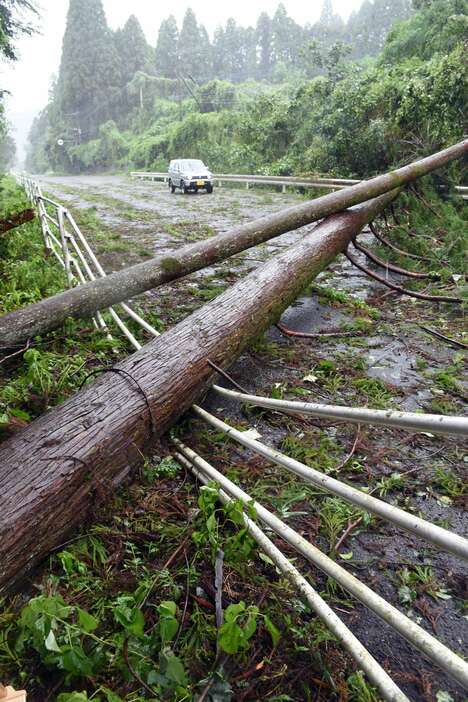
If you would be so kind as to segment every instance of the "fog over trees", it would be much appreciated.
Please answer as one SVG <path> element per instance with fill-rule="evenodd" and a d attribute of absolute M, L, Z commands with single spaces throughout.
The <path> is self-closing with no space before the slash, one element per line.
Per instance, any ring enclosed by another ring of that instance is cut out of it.
<path fill-rule="evenodd" d="M 171 14 L 154 31 L 154 45 L 148 45 L 138 19 L 131 15 L 122 29 L 112 32 L 107 24 L 101 0 L 70 0 L 60 68 L 48 103 L 31 128 L 28 167 L 34 171 L 55 170 L 72 172 L 121 167 L 164 168 L 168 159 L 184 153 L 208 159 L 214 169 L 285 173 L 317 171 L 359 175 L 385 168 L 391 161 L 395 139 L 402 127 L 414 129 L 416 139 L 434 147 L 442 146 L 448 135 L 458 138 L 463 90 L 453 71 L 458 70 L 467 0 L 415 0 L 364 0 L 359 10 L 351 14 L 347 22 L 335 13 L 332 0 L 324 0 L 318 23 L 302 26 L 291 18 L 282 2 L 272 16 L 261 11 L 255 26 L 244 27 L 231 17 L 210 36 L 190 7 L 179 26 Z M 423 85 L 428 113 L 415 120 L 425 102 L 412 103 Z M 419 133 L 424 123 L 426 134 Z"/>

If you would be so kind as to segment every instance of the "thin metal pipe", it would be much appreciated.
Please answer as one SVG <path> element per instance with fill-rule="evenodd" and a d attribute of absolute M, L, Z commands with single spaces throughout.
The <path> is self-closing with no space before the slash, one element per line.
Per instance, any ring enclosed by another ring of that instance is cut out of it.
<path fill-rule="evenodd" d="M 213 389 L 222 396 L 250 405 L 258 406 L 273 410 L 296 414 L 305 414 L 352 422 L 356 424 L 372 424 L 412 430 L 464 436 L 468 436 L 468 418 L 459 416 L 449 416 L 433 414 L 422 414 L 390 410 L 378 410 L 366 408 L 355 408 L 306 402 L 278 400 L 270 398 L 244 394 L 215 385 Z"/>
<path fill-rule="evenodd" d="M 69 211 L 65 209 L 65 215 L 76 233 L 85 249 L 98 272 L 101 277 L 106 277 L 107 275 L 83 234 Z M 159 336 L 159 332 L 144 320 L 125 303 L 121 303 L 121 306 L 126 312 L 130 316 L 154 336 Z M 142 347 L 114 310 L 110 307 L 109 310 L 118 325 L 135 348 L 138 350 Z M 92 280 L 97 279 L 93 276 Z"/>
<path fill-rule="evenodd" d="M 118 326 L 136 350 L 141 350 L 142 346 L 137 340 L 132 333 L 127 327 L 115 310 L 109 306 L 108 311 L 111 315 Z"/>
<path fill-rule="evenodd" d="M 302 478 L 319 488 L 332 493 L 424 539 L 441 549 L 448 551 L 468 561 L 468 540 L 387 503 L 303 464 L 249 437 L 225 423 L 195 404 L 193 410 L 211 425 L 224 432 L 234 440 Z"/>
<path fill-rule="evenodd" d="M 141 325 L 140 326 L 146 330 L 155 337 L 160 336 L 160 332 L 159 332 L 151 325 L 147 322 L 126 303 L 120 303 L 122 307 L 128 315 Z"/>
<path fill-rule="evenodd" d="M 136 350 L 140 349 L 141 345 L 122 320 L 115 310 L 109 306 L 108 311 L 118 326 Z M 70 235 L 71 242 L 81 261 L 90 280 L 96 280 L 96 277 L 73 235 Z M 107 326 L 101 314 L 99 312 L 96 316 L 101 327 L 107 329 Z"/>
<path fill-rule="evenodd" d="M 56 220 L 44 209 L 44 213 L 46 218 L 50 221 L 59 229 L 59 222 Z"/>
<path fill-rule="evenodd" d="M 57 251 L 54 245 L 52 245 L 51 244 L 50 249 L 57 259 L 62 267 L 65 269 L 65 263 L 64 261 Z"/>
<path fill-rule="evenodd" d="M 67 210 L 65 210 L 65 215 L 86 251 L 91 260 L 95 267 L 101 277 L 106 277 L 106 273 L 95 255 L 86 238 L 81 231 L 74 219 L 71 213 Z"/>
<path fill-rule="evenodd" d="M 59 203 L 49 198 L 45 197 L 41 194 L 42 195 L 38 195 L 38 199 L 40 199 L 43 201 L 52 205 L 58 209 L 59 208 L 63 206 Z"/>
<path fill-rule="evenodd" d="M 113 341 L 113 338 L 110 333 L 107 325 L 101 313 L 98 311 L 95 316 L 92 317 L 94 328 L 104 330 L 108 339 Z M 74 266 L 78 276 L 81 285 L 86 283 L 86 279 L 78 262 L 75 258 L 72 257 L 71 260 Z M 79 250 L 73 237 L 71 237 L 71 241 L 74 246 L 75 250 Z"/>
<path fill-rule="evenodd" d="M 55 235 L 52 231 L 49 230 L 49 236 L 50 238 L 53 242 L 56 245 L 62 250 L 61 242 L 60 241 Z"/>
<path fill-rule="evenodd" d="M 301 574 L 255 523 L 244 513 L 243 520 L 249 533 L 259 546 L 262 551 L 270 558 L 278 569 L 298 591 L 317 615 L 340 641 L 357 663 L 359 668 L 365 672 L 370 680 L 378 689 L 383 699 L 389 702 L 409 702 L 409 700 L 392 679 L 355 636 Z M 203 483 L 208 482 L 204 474 L 181 454 L 176 454 L 177 460 L 191 470 L 196 477 Z M 229 495 L 222 490 L 218 493 L 220 499 L 225 505 L 232 501 Z"/>
<path fill-rule="evenodd" d="M 464 686 L 468 688 L 468 664 L 458 656 L 370 588 L 300 535 L 293 529 L 249 495 L 178 439 L 173 438 L 173 442 L 179 451 L 195 466 L 234 498 L 254 508 L 256 515 L 283 539 L 328 576 L 332 578 L 364 605 L 370 609 L 408 641 Z"/>
<path fill-rule="evenodd" d="M 58 220 L 59 224 L 59 229 L 65 269 L 68 285 L 70 288 L 74 286 L 73 285 L 74 280 L 71 272 L 70 261 L 70 255 L 67 241 L 67 237 L 64 226 L 64 211 L 60 206 L 57 211 Z"/>

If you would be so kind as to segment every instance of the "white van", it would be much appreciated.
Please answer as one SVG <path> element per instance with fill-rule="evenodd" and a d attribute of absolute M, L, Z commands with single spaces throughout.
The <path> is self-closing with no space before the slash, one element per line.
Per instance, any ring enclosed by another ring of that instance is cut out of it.
<path fill-rule="evenodd" d="M 205 189 L 207 193 L 213 193 L 213 178 L 212 174 L 202 161 L 197 159 L 178 159 L 170 161 L 168 172 L 169 177 L 168 182 L 171 193 L 175 192 L 176 188 L 181 188 L 185 194 L 191 191 L 197 192 L 198 190 Z"/>

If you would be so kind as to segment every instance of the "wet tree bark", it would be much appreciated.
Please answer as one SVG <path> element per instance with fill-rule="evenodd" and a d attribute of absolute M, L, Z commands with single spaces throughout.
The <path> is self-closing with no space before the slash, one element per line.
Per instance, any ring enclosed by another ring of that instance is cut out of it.
<path fill-rule="evenodd" d="M 8 231 L 22 225 L 27 222 L 32 221 L 35 217 L 35 213 L 33 209 L 26 209 L 22 211 L 14 214 L 13 214 L 2 220 L 0 220 L 0 237 Z"/>
<path fill-rule="evenodd" d="M 411 182 L 444 165 L 468 152 L 468 138 L 462 142 L 435 154 L 394 171 L 302 204 L 285 209 L 278 213 L 252 221 L 207 240 L 188 245 L 174 251 L 64 292 L 35 304 L 0 317 L 0 347 L 17 347 L 32 337 L 46 333 L 60 326 L 67 317 L 83 318 L 92 316 L 95 312 L 220 261 L 289 231 L 295 230 L 339 211 L 370 199 Z"/>
<path fill-rule="evenodd" d="M 225 368 L 238 357 L 245 347 L 279 317 L 310 281 L 347 247 L 352 238 L 396 196 L 396 190 L 370 202 L 329 218 L 319 225 L 298 244 L 286 250 L 244 278 L 214 300 L 144 347 L 57 408 L 52 410 L 0 446 L 0 493 L 3 499 L 0 514 L 0 589 L 10 586 L 64 539 L 73 528 L 84 521 L 96 494 L 109 494 L 141 460 L 143 452 L 175 422 L 212 384 L 215 374 L 208 359 Z"/>

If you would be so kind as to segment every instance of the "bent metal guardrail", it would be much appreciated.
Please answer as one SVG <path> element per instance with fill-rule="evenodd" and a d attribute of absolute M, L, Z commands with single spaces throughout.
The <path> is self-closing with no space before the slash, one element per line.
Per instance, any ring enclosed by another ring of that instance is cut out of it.
<path fill-rule="evenodd" d="M 319 177 L 278 176 L 262 175 L 222 174 L 213 174 L 213 179 L 220 187 L 223 182 L 244 183 L 247 190 L 252 185 L 268 185 L 281 186 L 282 192 L 286 192 L 287 187 L 311 189 L 322 189 L 336 191 L 360 183 L 360 180 Z M 144 172 L 134 171 L 129 173 L 132 179 L 159 181 L 168 182 L 168 174 L 165 172 Z M 465 200 L 468 200 L 468 187 L 464 186 L 454 186 L 455 194 Z"/>
<path fill-rule="evenodd" d="M 459 683 L 468 689 L 468 664 L 439 641 L 402 613 L 258 503 L 253 504 L 259 519 L 313 564 L 334 579 L 359 601 L 370 609 Z M 349 485 L 310 468 L 253 439 L 248 432 L 240 432 L 194 404 L 194 412 L 210 425 L 225 433 L 233 440 L 321 488 L 346 500 L 462 558 L 468 558 L 468 540 L 408 513 Z M 406 696 L 386 672 L 264 532 L 245 514 L 246 527 L 259 546 L 272 560 L 337 637 L 388 702 L 409 702 Z M 21 175 L 19 180 L 38 209 L 46 249 L 51 250 L 65 271 L 70 286 L 84 282 L 85 278 L 81 265 L 90 279 L 96 275 L 105 277 L 105 272 L 71 214 L 58 203 L 42 195 L 39 184 Z M 348 420 L 415 429 L 426 424 L 416 425 L 419 417 L 408 413 L 376 413 L 362 407 L 365 416 L 356 417 L 344 408 L 328 407 L 304 403 L 272 403 L 270 399 L 229 391 L 214 385 L 214 391 L 238 401 L 293 413 L 312 413 Z M 239 499 L 245 504 L 252 505 L 252 498 L 184 444 L 174 438 L 175 457 L 203 482 L 213 481 L 218 485 L 221 502 Z M 432 415 L 426 417 L 432 427 L 434 422 L 444 433 L 466 433 L 466 424 Z M 111 315 L 135 348 L 142 347 L 111 307 Z M 156 336 L 158 332 L 126 305 L 121 307 L 147 331 Z M 96 326 L 109 333 L 105 321 L 96 314 Z M 58 231 L 58 237 L 51 227 Z"/>
<path fill-rule="evenodd" d="M 249 175 L 234 174 L 213 174 L 213 179 L 220 187 L 223 182 L 242 183 L 249 189 L 251 185 L 260 184 L 281 186 L 284 193 L 287 187 L 317 188 L 321 189 L 338 190 L 359 183 L 359 180 L 348 180 L 328 178 L 316 178 L 281 176 Z M 130 172 L 130 178 L 137 179 L 168 182 L 168 174 L 163 172 Z"/>
<path fill-rule="evenodd" d="M 18 175 L 17 180 L 24 188 L 31 202 L 36 205 L 41 226 L 45 249 L 55 256 L 65 272 L 69 289 L 100 277 L 106 277 L 106 273 L 69 210 L 55 201 L 43 196 L 40 184 L 26 176 Z M 133 334 L 113 306 L 108 308 L 108 312 L 118 327 L 136 350 L 140 349 L 142 345 Z M 134 320 L 139 326 L 153 336 L 159 336 L 159 332 L 136 312 L 126 302 L 121 302 L 120 306 L 127 316 Z M 108 339 L 112 339 L 108 326 L 101 313 L 98 310 L 93 318 L 93 323 L 96 329 L 101 329 L 106 332 Z"/>

